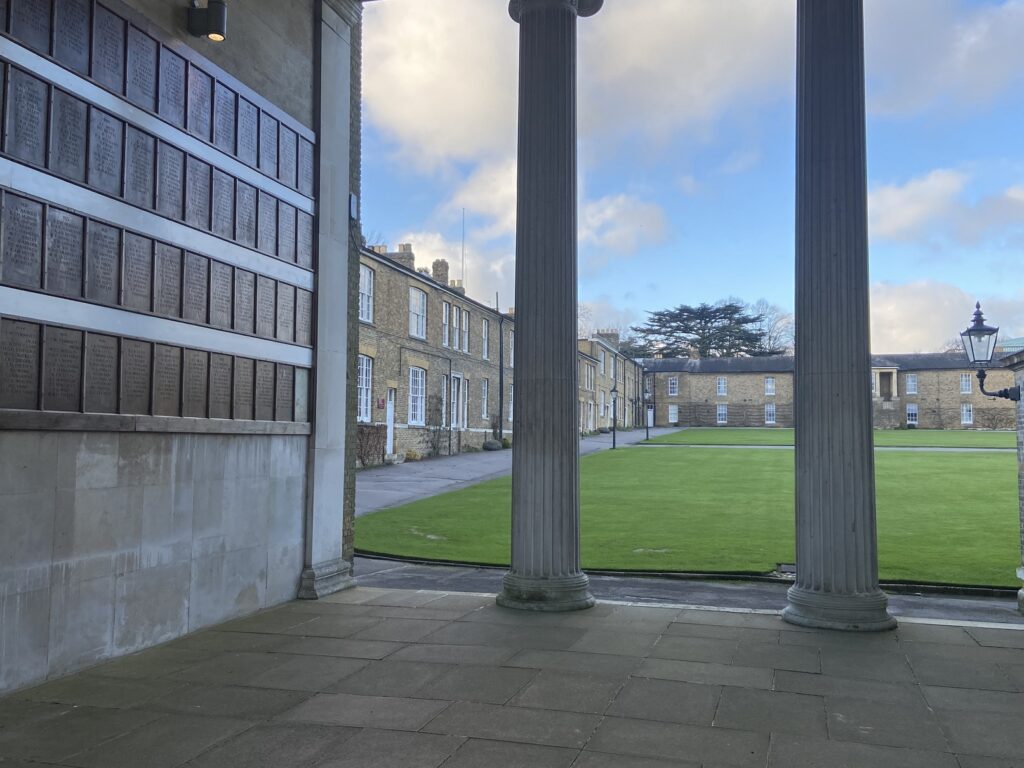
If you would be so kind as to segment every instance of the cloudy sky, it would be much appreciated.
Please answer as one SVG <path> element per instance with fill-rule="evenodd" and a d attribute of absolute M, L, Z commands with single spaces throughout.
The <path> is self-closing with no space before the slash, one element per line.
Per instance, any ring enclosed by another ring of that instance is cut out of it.
<path fill-rule="evenodd" d="M 580 301 L 596 326 L 624 326 L 643 320 L 645 311 L 733 296 L 793 307 L 795 4 L 793 0 L 607 0 L 601 13 L 579 22 Z M 879 352 L 934 351 L 966 325 L 976 299 L 1006 337 L 1024 332 L 1024 0 L 866 0 L 866 37 L 873 350 Z M 420 267 L 441 256 L 452 262 L 452 278 L 461 276 L 463 208 L 465 212 L 466 283 L 470 295 L 492 304 L 497 291 L 503 308 L 513 304 L 518 29 L 501 0 L 382 0 L 366 5 L 364 35 L 363 225 L 366 235 L 389 244 L 412 242 Z"/>

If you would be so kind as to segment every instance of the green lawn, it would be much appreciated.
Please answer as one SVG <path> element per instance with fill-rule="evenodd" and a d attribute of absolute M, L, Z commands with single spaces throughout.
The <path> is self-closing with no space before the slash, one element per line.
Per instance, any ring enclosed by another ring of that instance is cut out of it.
<path fill-rule="evenodd" d="M 937 447 L 960 448 L 1016 448 L 1016 433 L 1010 431 L 933 430 L 877 430 L 873 433 L 876 447 Z M 782 428 L 692 428 L 651 439 L 650 443 L 661 444 L 702 445 L 793 445 L 793 430 Z"/>
<path fill-rule="evenodd" d="M 636 447 L 590 455 L 581 460 L 581 526 L 583 567 L 598 569 L 769 572 L 780 562 L 793 562 L 793 452 L 719 449 L 663 450 Z M 880 573 L 882 579 L 1014 586 L 1020 543 L 1018 522 L 1015 457 L 1010 454 L 974 453 L 882 453 L 876 455 Z M 357 519 L 355 542 L 361 551 L 422 558 L 507 565 L 509 546 L 510 478 L 504 478 Z"/>

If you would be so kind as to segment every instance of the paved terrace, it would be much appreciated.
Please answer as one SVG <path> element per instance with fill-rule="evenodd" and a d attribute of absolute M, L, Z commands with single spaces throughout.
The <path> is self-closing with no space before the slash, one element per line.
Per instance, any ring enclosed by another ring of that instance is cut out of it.
<path fill-rule="evenodd" d="M 799 629 L 771 614 L 608 603 L 573 614 L 531 614 L 497 608 L 491 595 L 358 587 L 317 602 L 294 602 L 0 700 L 0 765 L 9 768 L 50 765 L 108 768 L 261 768 L 499 768 L 716 768 L 733 767 L 1011 768 L 1024 762 L 1024 631 L 980 625 L 932 625 L 905 621 L 897 631 L 872 636 Z"/>

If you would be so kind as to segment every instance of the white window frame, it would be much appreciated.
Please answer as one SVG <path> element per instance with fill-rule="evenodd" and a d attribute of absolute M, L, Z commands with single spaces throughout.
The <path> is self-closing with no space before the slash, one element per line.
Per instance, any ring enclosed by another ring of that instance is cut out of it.
<path fill-rule="evenodd" d="M 441 408 L 441 427 L 447 428 L 448 424 L 448 394 L 449 390 L 448 383 L 448 375 L 444 373 L 441 377 L 441 390 L 440 394 Z"/>
<path fill-rule="evenodd" d="M 508 361 L 508 367 L 514 367 L 514 331 L 510 329 L 509 334 Z"/>
<path fill-rule="evenodd" d="M 718 376 L 716 380 L 716 396 L 728 396 L 728 386 L 727 377 L 723 376 Z"/>
<path fill-rule="evenodd" d="M 668 407 L 668 422 L 671 424 L 678 423 L 679 419 L 679 410 L 678 405 L 674 404 L 670 404 Z"/>
<path fill-rule="evenodd" d="M 718 404 L 716 407 L 716 424 L 721 425 L 728 423 L 728 404 Z"/>
<path fill-rule="evenodd" d="M 678 396 L 679 390 L 679 377 L 670 377 L 668 380 L 668 396 Z"/>
<path fill-rule="evenodd" d="M 372 323 L 374 319 L 374 296 L 375 274 L 374 270 L 365 264 L 360 264 L 359 299 L 359 320 L 365 322 Z"/>
<path fill-rule="evenodd" d="M 606 375 L 606 357 L 604 349 L 599 349 L 598 352 L 599 368 L 602 376 Z"/>
<path fill-rule="evenodd" d="M 462 344 L 461 348 L 463 352 L 468 354 L 470 350 L 470 324 L 471 320 L 469 311 L 464 309 L 462 311 Z"/>
<path fill-rule="evenodd" d="M 919 411 L 917 403 L 908 403 L 906 407 L 906 423 L 909 425 L 918 425 L 919 421 Z"/>
<path fill-rule="evenodd" d="M 776 396 L 776 378 L 773 376 L 766 376 L 764 380 L 764 392 L 766 396 Z"/>
<path fill-rule="evenodd" d="M 513 419 L 514 391 L 514 384 L 510 383 L 509 386 L 509 391 L 508 414 L 507 421 L 512 423 Z"/>
<path fill-rule="evenodd" d="M 599 412 L 599 417 L 605 418 L 606 414 L 607 400 L 607 395 L 605 391 L 601 389 L 600 393 Z"/>
<path fill-rule="evenodd" d="M 427 331 L 427 296 L 425 292 L 415 287 L 409 287 L 409 335 L 415 338 L 425 339 Z"/>
<path fill-rule="evenodd" d="M 443 347 L 449 347 L 450 343 L 450 326 L 451 304 L 448 302 L 442 302 L 442 338 L 441 342 Z"/>
<path fill-rule="evenodd" d="M 461 308 L 453 305 L 452 314 L 451 341 L 450 346 L 456 350 L 460 350 L 461 332 L 461 325 L 462 313 Z"/>
<path fill-rule="evenodd" d="M 373 357 L 359 354 L 357 361 L 357 422 L 366 423 L 371 422 L 372 394 Z"/>
<path fill-rule="evenodd" d="M 611 357 L 611 362 L 612 364 L 611 367 L 613 381 L 617 379 L 617 356 L 613 354 Z"/>
<path fill-rule="evenodd" d="M 408 424 L 415 426 L 423 426 L 425 422 L 426 374 L 426 369 L 415 367 L 409 367 L 408 417 Z"/>
<path fill-rule="evenodd" d="M 961 403 L 961 425 L 973 425 L 974 421 L 973 416 L 973 403 Z"/>
<path fill-rule="evenodd" d="M 960 394 L 971 394 L 972 390 L 971 379 L 972 377 L 970 373 L 960 373 Z"/>
<path fill-rule="evenodd" d="M 464 429 L 466 425 L 466 391 L 467 381 L 461 373 L 453 373 L 450 380 L 450 393 L 449 397 L 451 406 L 451 424 L 453 429 Z"/>
<path fill-rule="evenodd" d="M 905 394 L 910 395 L 914 395 L 918 394 L 918 374 L 907 374 L 905 378 Z"/>
<path fill-rule="evenodd" d="M 765 403 L 764 423 L 767 425 L 772 425 L 776 424 L 776 404 L 773 402 Z"/>
<path fill-rule="evenodd" d="M 489 379 L 483 378 L 481 381 L 481 418 L 486 420 L 489 416 Z"/>
<path fill-rule="evenodd" d="M 482 358 L 484 360 L 489 360 L 489 320 L 486 318 L 482 318 L 481 332 Z"/>

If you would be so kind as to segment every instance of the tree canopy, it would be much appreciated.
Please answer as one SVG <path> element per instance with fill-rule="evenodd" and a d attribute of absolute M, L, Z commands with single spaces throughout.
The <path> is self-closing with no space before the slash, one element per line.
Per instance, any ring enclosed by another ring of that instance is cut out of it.
<path fill-rule="evenodd" d="M 680 305 L 674 308 L 650 312 L 647 322 L 632 329 L 649 354 L 657 352 L 666 357 L 718 357 L 761 356 L 786 352 L 786 341 L 778 331 L 778 324 L 787 322 L 778 310 L 766 304 L 749 307 L 739 301 L 731 299 L 712 304 L 702 303 L 696 306 Z"/>

